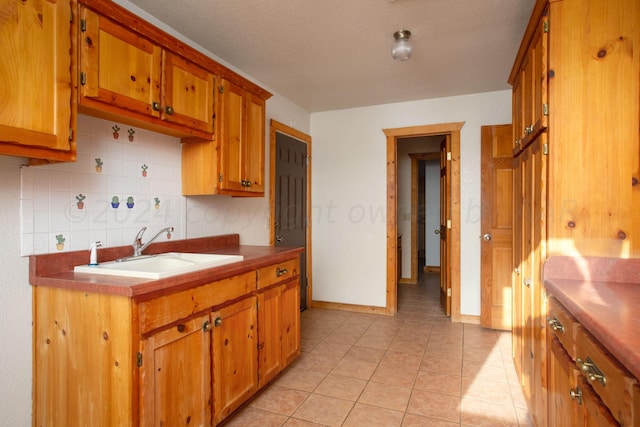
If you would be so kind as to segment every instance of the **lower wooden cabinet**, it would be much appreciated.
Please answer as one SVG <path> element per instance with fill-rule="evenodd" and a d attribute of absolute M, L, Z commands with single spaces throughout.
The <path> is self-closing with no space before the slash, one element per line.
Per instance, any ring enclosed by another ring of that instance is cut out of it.
<path fill-rule="evenodd" d="M 548 332 L 550 352 L 548 358 L 548 420 L 550 426 L 634 426 L 640 424 L 640 391 L 637 380 L 593 338 L 577 320 L 554 298 L 549 297 Z"/>
<path fill-rule="evenodd" d="M 129 297 L 42 286 L 34 286 L 34 305 L 34 406 L 33 425 L 70 427 L 79 426 L 210 426 L 220 423 L 289 365 L 300 352 L 299 264 L 297 257 L 214 282 L 164 294 L 139 302 Z"/>
<path fill-rule="evenodd" d="M 213 359 L 214 403 L 214 423 L 218 423 L 236 409 L 257 391 L 258 384 L 257 371 L 257 333 L 258 329 L 256 297 L 252 296 L 212 313 L 213 321 Z"/>
<path fill-rule="evenodd" d="M 140 375 L 141 387 L 140 405 L 141 409 L 141 426 L 185 426 L 189 425 L 202 426 L 211 425 L 211 386 L 212 382 L 211 369 L 211 324 L 210 317 L 208 313 L 152 335 L 147 339 L 141 341 L 140 349 L 141 359 Z"/>

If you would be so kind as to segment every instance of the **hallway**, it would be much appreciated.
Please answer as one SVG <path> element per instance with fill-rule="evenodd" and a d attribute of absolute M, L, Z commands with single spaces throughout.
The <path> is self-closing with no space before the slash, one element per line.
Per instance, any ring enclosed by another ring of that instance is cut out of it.
<path fill-rule="evenodd" d="M 451 323 L 439 306 L 439 274 L 422 274 L 418 285 L 398 285 L 398 313 L 396 317 L 328 310 L 310 309 L 301 313 L 301 332 L 302 350 L 299 359 L 255 399 L 225 425 L 230 426 L 384 426 L 529 426 L 526 405 L 520 390 L 511 358 L 511 333 L 482 329 L 478 325 Z"/>

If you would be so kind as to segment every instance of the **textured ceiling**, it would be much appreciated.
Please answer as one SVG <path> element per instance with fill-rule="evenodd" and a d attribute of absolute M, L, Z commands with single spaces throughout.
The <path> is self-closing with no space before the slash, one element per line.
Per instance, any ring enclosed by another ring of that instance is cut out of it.
<path fill-rule="evenodd" d="M 180 0 L 128 0 L 243 72 L 310 112 L 322 111 L 508 89 L 507 80 L 535 0 Z M 407 29 L 411 31 L 414 50 L 412 58 L 406 62 L 394 62 L 390 55 L 393 31 Z"/>

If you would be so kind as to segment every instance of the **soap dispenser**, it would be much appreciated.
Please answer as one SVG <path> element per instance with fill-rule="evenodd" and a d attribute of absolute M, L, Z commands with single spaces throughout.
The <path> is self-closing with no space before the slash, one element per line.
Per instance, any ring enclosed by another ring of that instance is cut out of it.
<path fill-rule="evenodd" d="M 98 265 L 97 256 L 97 247 L 101 247 L 102 246 L 102 242 L 100 241 L 96 241 L 91 245 L 90 250 L 90 257 L 89 266 L 96 266 Z"/>

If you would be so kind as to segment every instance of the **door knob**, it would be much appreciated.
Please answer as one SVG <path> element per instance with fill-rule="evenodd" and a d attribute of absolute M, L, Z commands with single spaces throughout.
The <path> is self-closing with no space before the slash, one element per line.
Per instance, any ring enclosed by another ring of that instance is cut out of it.
<path fill-rule="evenodd" d="M 483 240 L 487 241 L 491 241 L 492 237 L 491 234 L 487 233 L 482 236 Z"/>
<path fill-rule="evenodd" d="M 435 230 L 434 231 L 436 235 L 440 233 L 440 230 L 437 229 Z"/>

